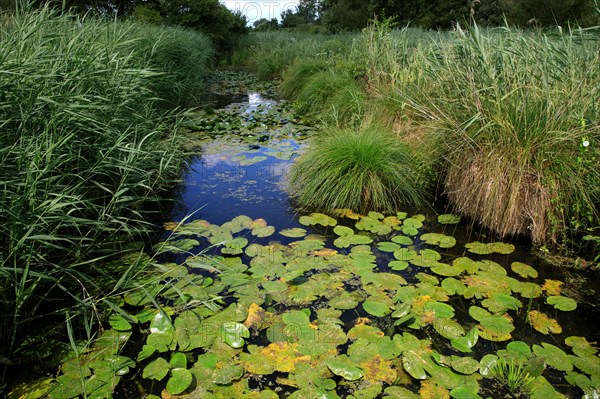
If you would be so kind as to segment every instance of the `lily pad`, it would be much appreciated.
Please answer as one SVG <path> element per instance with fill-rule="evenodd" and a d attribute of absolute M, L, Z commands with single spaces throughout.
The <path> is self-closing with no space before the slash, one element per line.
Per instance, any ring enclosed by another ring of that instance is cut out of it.
<path fill-rule="evenodd" d="M 399 244 L 391 242 L 378 242 L 377 247 L 380 251 L 385 252 L 390 252 L 392 253 L 400 249 L 401 247 Z"/>
<path fill-rule="evenodd" d="M 354 235 L 354 230 L 348 227 L 344 226 L 338 225 L 333 230 L 335 234 L 341 237 L 346 237 Z"/>
<path fill-rule="evenodd" d="M 473 327 L 464 337 L 460 337 L 452 340 L 451 345 L 458 350 L 465 353 L 469 353 L 478 341 L 479 335 L 477 327 Z"/>
<path fill-rule="evenodd" d="M 558 334 L 562 333 L 562 329 L 556 320 L 541 312 L 535 310 L 529 311 L 529 320 L 534 329 L 546 335 L 551 333 Z"/>
<path fill-rule="evenodd" d="M 374 316 L 378 317 L 382 317 L 391 312 L 389 308 L 385 303 L 369 300 L 368 300 L 363 303 L 363 309 L 368 313 Z"/>
<path fill-rule="evenodd" d="M 153 361 L 147 365 L 145 367 L 142 373 L 143 378 L 154 379 L 159 381 L 166 377 L 170 369 L 170 365 L 164 358 L 158 358 Z"/>
<path fill-rule="evenodd" d="M 461 219 L 460 216 L 455 215 L 451 214 L 441 214 L 443 215 L 439 215 L 437 219 L 439 224 L 455 224 L 459 223 Z"/>
<path fill-rule="evenodd" d="M 512 262 L 511 267 L 512 271 L 516 273 L 520 276 L 524 278 L 526 278 L 530 277 L 535 278 L 538 276 L 538 272 L 532 267 L 524 263 L 520 262 Z"/>
<path fill-rule="evenodd" d="M 227 322 L 222 325 L 221 330 L 221 337 L 225 343 L 229 345 L 233 348 L 239 348 L 243 347 L 245 343 L 244 338 L 249 338 L 249 331 L 247 327 L 240 323 L 234 322 Z"/>
<path fill-rule="evenodd" d="M 355 366 L 348 360 L 346 356 L 341 356 L 336 358 L 330 359 L 326 362 L 327 367 L 330 369 L 333 374 L 340 376 L 346 380 L 350 381 L 354 381 L 359 379 L 363 377 L 363 372 L 360 368 Z"/>
<path fill-rule="evenodd" d="M 289 229 L 285 229 L 280 231 L 279 233 L 284 236 L 286 237 L 295 238 L 299 238 L 304 237 L 307 233 L 308 232 L 304 229 L 300 228 L 291 228 Z"/>
<path fill-rule="evenodd" d="M 251 231 L 252 235 L 253 235 L 260 238 L 268 237 L 274 234 L 276 230 L 274 226 L 264 226 L 260 227 L 256 227 Z"/>
<path fill-rule="evenodd" d="M 171 376 L 168 381 L 166 388 L 168 393 L 172 395 L 177 395 L 185 391 L 192 384 L 193 378 L 192 373 L 188 370 L 184 368 L 176 368 L 171 371 Z"/>
<path fill-rule="evenodd" d="M 453 356 L 450 364 L 453 369 L 458 372 L 462 374 L 472 374 L 476 372 L 479 368 L 479 362 L 473 358 L 467 357 L 461 357 Z"/>
<path fill-rule="evenodd" d="M 402 245 L 413 245 L 413 240 L 409 237 L 402 235 L 397 235 L 391 238 L 392 243 L 393 242 Z"/>
<path fill-rule="evenodd" d="M 566 297 L 562 296 L 550 296 L 546 299 L 546 303 L 547 303 L 553 306 L 557 309 L 563 311 L 574 311 L 577 307 L 577 302 L 571 298 Z"/>
<path fill-rule="evenodd" d="M 427 244 L 440 246 L 438 247 L 442 248 L 453 248 L 456 244 L 456 239 L 451 236 L 447 236 L 443 234 L 435 233 L 427 233 L 420 236 L 421 240 L 425 241 Z"/>

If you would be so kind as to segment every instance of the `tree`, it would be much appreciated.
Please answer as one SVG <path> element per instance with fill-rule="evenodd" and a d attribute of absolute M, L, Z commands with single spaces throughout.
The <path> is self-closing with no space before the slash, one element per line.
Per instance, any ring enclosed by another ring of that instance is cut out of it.
<path fill-rule="evenodd" d="M 253 23 L 254 29 L 257 31 L 270 31 L 279 29 L 279 24 L 277 20 L 278 19 L 272 18 L 274 19 L 269 20 L 265 18 L 261 18 Z"/>

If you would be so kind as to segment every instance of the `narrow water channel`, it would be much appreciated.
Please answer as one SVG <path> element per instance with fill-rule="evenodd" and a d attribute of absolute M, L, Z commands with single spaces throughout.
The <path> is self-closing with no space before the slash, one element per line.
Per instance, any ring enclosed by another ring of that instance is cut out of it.
<path fill-rule="evenodd" d="M 201 116 L 203 131 L 193 144 L 202 150 L 189 162 L 180 191 L 182 205 L 173 216 L 173 221 L 193 225 L 214 247 L 227 249 L 216 267 L 204 275 L 224 281 L 214 293 L 223 296 L 223 312 L 213 314 L 206 320 L 234 322 L 239 343 L 232 343 L 229 335 L 213 338 L 209 344 L 199 346 L 194 374 L 198 386 L 195 397 L 310 398 L 449 397 L 465 398 L 488 397 L 574 398 L 600 391 L 600 358 L 595 347 L 600 340 L 600 311 L 597 305 L 598 279 L 594 274 L 556 270 L 532 255 L 527 243 L 499 241 L 450 215 L 439 218 L 435 211 L 406 209 L 393 215 L 357 215 L 347 211 L 332 216 L 297 211 L 285 189 L 286 172 L 313 136 L 313 128 L 304 125 L 287 102 L 275 99 L 272 94 L 250 89 L 244 95 L 236 92 L 230 105 L 220 97 L 221 108 Z M 509 359 L 530 371 L 529 379 L 515 392 L 489 373 L 500 359 Z M 230 320 L 234 307 L 244 307 L 245 316 Z"/>

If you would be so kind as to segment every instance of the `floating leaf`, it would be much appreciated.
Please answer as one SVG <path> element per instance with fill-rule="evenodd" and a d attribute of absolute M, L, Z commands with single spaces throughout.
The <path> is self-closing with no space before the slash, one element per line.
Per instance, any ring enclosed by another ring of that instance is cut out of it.
<path fill-rule="evenodd" d="M 222 324 L 221 331 L 221 337 L 225 343 L 229 345 L 233 348 L 240 348 L 244 346 L 245 342 L 243 338 L 249 338 L 249 331 L 247 327 L 240 323 L 234 322 L 227 322 Z"/>
<path fill-rule="evenodd" d="M 393 242 L 402 245 L 411 245 L 413 244 L 413 240 L 409 237 L 401 235 L 397 235 L 391 238 L 392 243 Z"/>
<path fill-rule="evenodd" d="M 496 369 L 498 360 L 498 356 L 491 354 L 485 354 L 480 361 L 479 370 L 481 375 L 487 378 L 491 378 L 494 374 L 494 370 Z"/>
<path fill-rule="evenodd" d="M 439 215 L 437 219 L 439 224 L 455 224 L 459 223 L 461 219 L 460 216 L 455 215 L 451 214 L 441 214 L 443 215 Z"/>
<path fill-rule="evenodd" d="M 409 267 L 409 263 L 405 261 L 401 261 L 397 260 L 398 261 L 392 261 L 388 263 L 388 265 L 392 270 L 399 271 L 407 269 Z"/>
<path fill-rule="evenodd" d="M 465 353 L 471 352 L 471 348 L 473 348 L 478 341 L 479 335 L 477 327 L 473 327 L 466 335 L 466 336 L 454 339 L 451 342 L 452 346 L 458 350 Z"/>
<path fill-rule="evenodd" d="M 450 395 L 452 398 L 459 399 L 482 399 L 477 393 L 466 387 L 458 387 L 456 388 L 455 388 L 450 391 Z"/>
<path fill-rule="evenodd" d="M 472 374 L 476 372 L 479 368 L 479 362 L 473 358 L 467 357 L 461 357 L 453 356 L 450 364 L 453 369 L 458 372 L 464 374 Z"/>
<path fill-rule="evenodd" d="M 533 345 L 533 352 L 538 356 L 543 359 L 546 364 L 555 369 L 562 371 L 568 372 L 573 370 L 573 365 L 568 355 L 561 349 L 553 345 L 544 342 L 541 346 L 537 345 Z"/>
<path fill-rule="evenodd" d="M 563 331 L 561 327 L 556 320 L 551 318 L 545 314 L 535 310 L 529 311 L 529 320 L 534 329 L 535 329 L 543 334 L 551 334 L 549 333 L 559 334 Z"/>
<path fill-rule="evenodd" d="M 355 366 L 344 356 L 341 356 L 336 358 L 330 359 L 326 361 L 326 364 L 333 374 L 340 376 L 346 380 L 350 381 L 354 381 L 359 379 L 363 377 L 363 371 L 359 368 Z"/>
<path fill-rule="evenodd" d="M 292 228 L 288 229 L 280 230 L 279 234 L 280 234 L 286 237 L 296 238 L 300 238 L 305 236 L 307 233 L 305 229 L 299 228 Z"/>
<path fill-rule="evenodd" d="M 421 240 L 425 241 L 427 244 L 440 246 L 438 247 L 442 248 L 453 248 L 456 244 L 456 239 L 451 236 L 447 236 L 443 234 L 435 233 L 427 233 L 420 236 Z"/>
<path fill-rule="evenodd" d="M 335 234 L 341 237 L 346 237 L 354 235 L 354 230 L 348 227 L 344 226 L 338 225 L 333 230 Z"/>
<path fill-rule="evenodd" d="M 170 369 L 169 363 L 165 359 L 161 358 L 158 358 L 153 361 L 147 365 L 145 367 L 142 374 L 143 378 L 154 379 L 159 381 L 166 377 Z"/>
<path fill-rule="evenodd" d="M 150 330 L 151 334 L 160 333 L 172 333 L 174 330 L 171 320 L 167 314 L 160 310 L 153 318 L 150 324 Z"/>
<path fill-rule="evenodd" d="M 404 351 L 402 358 L 402 363 L 405 370 L 414 378 L 419 380 L 423 380 L 428 377 L 426 373 L 424 367 L 428 364 L 419 353 L 412 351 Z"/>
<path fill-rule="evenodd" d="M 466 244 L 465 247 L 470 252 L 481 255 L 486 255 L 494 253 L 505 254 L 509 254 L 515 251 L 514 245 L 499 242 L 489 243 L 482 243 L 478 241 Z"/>
<path fill-rule="evenodd" d="M 256 227 L 252 229 L 251 233 L 255 236 L 261 238 L 268 237 L 274 234 L 276 230 L 274 226 L 264 226 L 260 227 Z"/>
<path fill-rule="evenodd" d="M 171 378 L 168 380 L 166 388 L 167 392 L 172 395 L 177 395 L 183 392 L 192 384 L 193 378 L 192 373 L 188 370 L 184 368 L 176 368 L 171 371 Z"/>
<path fill-rule="evenodd" d="M 213 382 L 218 385 L 227 385 L 234 381 L 239 379 L 243 376 L 244 370 L 242 366 L 234 364 L 226 364 L 221 368 L 216 371 L 213 376 Z"/>
<path fill-rule="evenodd" d="M 439 302 L 435 301 L 429 301 L 425 303 L 424 310 L 432 310 L 435 312 L 435 316 L 439 318 L 451 318 L 455 315 L 454 310 L 451 306 L 444 303 Z"/>
<path fill-rule="evenodd" d="M 187 368 L 187 360 L 186 355 L 180 352 L 174 352 L 171 357 L 171 358 L 169 362 L 170 366 L 174 368 Z"/>
<path fill-rule="evenodd" d="M 385 252 L 392 252 L 392 253 L 400 249 L 401 247 L 400 245 L 392 242 L 378 242 L 377 247 L 380 251 Z"/>
<path fill-rule="evenodd" d="M 512 262 L 511 267 L 512 271 L 516 273 L 520 276 L 524 278 L 526 278 L 530 277 L 535 278 L 538 276 L 538 272 L 532 267 L 524 263 L 520 262 Z"/>
<path fill-rule="evenodd" d="M 268 159 L 268 157 L 264 156 L 254 156 L 256 157 L 252 157 L 244 159 L 239 161 L 239 165 L 242 166 L 248 166 L 253 165 L 260 162 L 264 161 Z"/>
<path fill-rule="evenodd" d="M 563 311 L 574 311 L 577 307 L 577 302 L 571 298 L 560 296 L 550 296 L 546 299 L 546 303 L 547 303 L 553 306 L 557 309 Z"/>
<path fill-rule="evenodd" d="M 459 338 L 465 334 L 465 332 L 463 328 L 460 324 L 453 320 L 448 318 L 436 318 L 433 323 L 434 329 L 442 336 L 447 339 L 453 340 Z"/>
<path fill-rule="evenodd" d="M 374 316 L 378 317 L 382 317 L 391 312 L 389 308 L 385 303 L 374 301 L 368 300 L 363 303 L 363 309 L 368 313 Z"/>
<path fill-rule="evenodd" d="M 114 328 L 117 331 L 130 331 L 132 327 L 128 320 L 123 316 L 119 314 L 112 314 L 109 318 L 109 323 L 113 329 Z"/>
<path fill-rule="evenodd" d="M 560 295 L 561 291 L 561 287 L 564 283 L 560 281 L 546 279 L 542 287 L 543 290 L 549 295 L 557 296 Z"/>

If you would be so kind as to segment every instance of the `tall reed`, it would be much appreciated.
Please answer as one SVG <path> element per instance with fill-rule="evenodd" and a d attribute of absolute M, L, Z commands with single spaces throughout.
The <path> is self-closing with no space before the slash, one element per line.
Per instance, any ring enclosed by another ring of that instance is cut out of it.
<path fill-rule="evenodd" d="M 165 110 L 159 99 L 165 83 L 178 78 L 170 73 L 191 62 L 178 60 L 185 53 L 167 54 L 161 49 L 172 47 L 175 35 L 127 23 L 112 23 L 57 14 L 45 6 L 35 11 L 18 13 L 3 20 L 0 32 L 0 351 L 10 359 L 26 348 L 22 344 L 32 326 L 42 325 L 67 306 L 85 312 L 93 311 L 93 302 L 103 295 L 98 277 L 104 273 L 100 262 L 118 254 L 126 242 L 142 237 L 153 228 L 148 217 L 167 185 L 178 178 L 182 158 L 176 136 L 176 114 Z M 209 50 L 201 47 L 195 50 L 207 54 L 191 58 L 205 68 Z M 200 37 L 191 41 L 207 45 L 208 41 Z M 116 283 L 121 276 L 105 276 Z M 158 70 L 169 64 L 173 69 Z M 151 47 L 149 37 L 157 38 Z"/>

